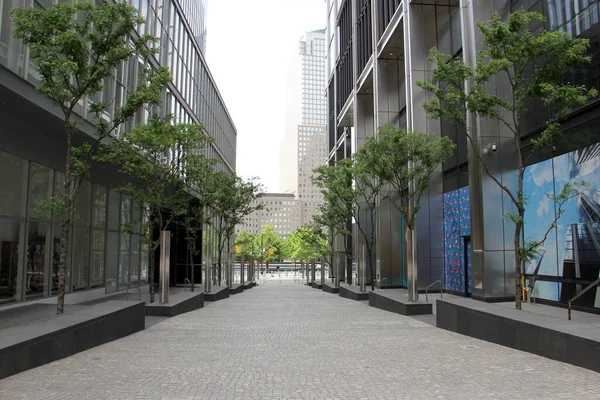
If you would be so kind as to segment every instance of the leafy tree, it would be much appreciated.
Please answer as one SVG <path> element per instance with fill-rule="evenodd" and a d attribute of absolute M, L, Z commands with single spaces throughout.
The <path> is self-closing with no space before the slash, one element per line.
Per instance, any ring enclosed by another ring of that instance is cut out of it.
<path fill-rule="evenodd" d="M 597 96 L 597 90 L 570 84 L 562 79 L 566 72 L 591 60 L 587 54 L 589 43 L 588 39 L 570 37 L 568 33 L 557 31 L 549 32 L 542 28 L 533 28 L 543 24 L 545 18 L 538 13 L 520 11 L 510 14 L 506 23 L 495 13 L 490 21 L 477 23 L 482 35 L 484 49 L 478 53 L 476 65 L 469 65 L 459 58 L 432 49 L 430 61 L 436 65 L 430 82 L 418 82 L 419 86 L 433 94 L 433 99 L 423 104 L 426 113 L 435 118 L 444 118 L 453 123 L 464 127 L 465 134 L 476 158 L 485 172 L 509 198 L 515 209 L 505 215 L 514 225 L 515 269 L 515 307 L 521 309 L 521 290 L 522 264 L 532 259 L 542 249 L 544 240 L 538 241 L 522 238 L 523 225 L 527 202 L 523 190 L 525 168 L 533 154 L 539 149 L 553 143 L 560 131 L 560 124 L 573 109 L 587 104 L 589 100 Z M 513 137 L 513 145 L 510 150 L 516 152 L 518 181 L 515 187 L 510 187 L 493 174 L 481 154 L 479 139 L 471 121 L 476 116 L 492 120 Z M 522 147 L 523 127 L 522 120 L 528 106 L 535 102 L 541 102 L 548 107 L 551 117 L 538 137 L 531 140 L 530 149 Z M 582 183 L 571 183 L 566 185 L 560 193 L 551 197 L 559 207 L 567 200 L 578 195 Z M 506 96 L 495 92 L 495 80 L 508 87 Z M 548 230 L 554 229 L 561 214 L 560 210 Z"/>
<path fill-rule="evenodd" d="M 186 231 L 186 238 L 189 263 L 191 265 L 190 286 L 193 293 L 195 282 L 195 266 L 194 259 L 200 252 L 197 246 L 197 239 L 199 234 L 201 234 L 204 224 L 208 223 L 208 214 L 206 210 L 210 203 L 215 190 L 213 183 L 215 178 L 216 173 L 214 167 L 218 164 L 219 160 L 205 157 L 189 157 L 183 177 L 185 181 L 185 186 L 189 188 L 194 198 L 189 204 L 187 214 L 183 217 L 183 221 Z"/>
<path fill-rule="evenodd" d="M 270 262 L 280 259 L 281 251 L 283 247 L 283 240 L 275 230 L 272 224 L 268 224 L 260 231 L 256 238 L 255 247 L 258 247 L 258 259 L 266 263 L 266 268 L 268 272 Z"/>
<path fill-rule="evenodd" d="M 65 276 L 68 259 L 67 254 L 75 199 L 83 179 L 98 162 L 98 152 L 103 141 L 114 134 L 144 106 L 161 104 L 162 98 L 162 89 L 170 79 L 167 69 L 148 70 L 141 74 L 137 89 L 129 92 L 124 104 L 112 104 L 113 99 L 98 100 L 106 84 L 110 84 L 117 68 L 124 62 L 139 57 L 146 58 L 154 53 L 154 38 L 148 35 L 137 36 L 133 34 L 138 24 L 143 22 L 134 8 L 124 3 L 103 3 L 96 6 L 94 2 L 82 1 L 71 4 L 65 3 L 55 5 L 48 9 L 32 8 L 19 8 L 11 11 L 11 16 L 16 25 L 14 35 L 29 47 L 30 59 L 40 75 L 39 91 L 50 98 L 62 112 L 66 155 L 64 188 L 61 195 L 40 206 L 46 211 L 52 211 L 60 216 L 61 227 L 57 313 L 64 312 Z M 79 130 L 80 120 L 75 108 L 85 97 L 97 100 L 91 103 L 88 113 L 95 125 L 93 135 L 86 136 Z M 85 137 L 82 144 L 74 137 Z"/>
<path fill-rule="evenodd" d="M 339 266 L 337 271 L 333 271 L 335 252 L 334 246 L 336 238 L 341 237 L 344 244 L 344 252 L 348 255 L 347 243 L 347 239 L 351 232 L 347 228 L 348 222 L 351 216 L 351 208 L 346 204 L 340 202 L 336 196 L 328 190 L 322 190 L 324 197 L 324 202 L 319 207 L 319 213 L 313 217 L 315 224 L 320 227 L 327 229 L 328 253 L 328 261 L 333 280 L 336 275 L 339 283 Z"/>
<path fill-rule="evenodd" d="M 230 242 L 234 234 L 235 228 L 238 224 L 242 223 L 244 217 L 263 208 L 262 203 L 256 202 L 256 199 L 262 195 L 263 189 L 262 185 L 255 180 L 257 179 L 244 180 L 236 175 L 224 172 L 218 172 L 213 179 L 214 192 L 211 198 L 211 204 L 212 216 L 209 221 L 215 229 L 217 249 L 217 260 L 219 271 L 219 282 L 221 279 L 222 260 L 225 250 L 230 251 Z"/>
<path fill-rule="evenodd" d="M 154 270 L 157 262 L 155 253 L 160 244 L 160 238 L 153 237 L 153 227 L 167 231 L 171 224 L 187 214 L 192 189 L 188 186 L 193 180 L 186 180 L 187 169 L 194 176 L 193 169 L 202 164 L 200 160 L 204 157 L 201 151 L 213 140 L 203 132 L 202 125 L 184 124 L 173 124 L 172 115 L 164 118 L 154 115 L 149 119 L 148 124 L 136 127 L 133 131 L 124 133 L 120 139 L 111 143 L 110 160 L 120 165 L 120 171 L 141 181 L 128 183 L 118 189 L 134 200 L 144 205 L 145 221 L 141 228 L 140 237 L 148 243 L 150 248 L 150 259 L 149 278 L 150 302 L 154 302 Z"/>
<path fill-rule="evenodd" d="M 405 240 L 409 241 L 410 237 L 416 226 L 416 217 L 420 207 L 420 200 L 423 193 L 427 188 L 432 174 L 437 166 L 451 155 L 456 147 L 448 137 L 437 138 L 420 132 L 409 131 L 390 125 L 386 125 L 379 130 L 378 135 L 367 138 L 361 155 L 366 167 L 374 174 L 379 182 L 389 185 L 392 189 L 387 197 L 403 217 L 406 230 Z M 409 290 L 409 295 L 414 293 Z"/>
<path fill-rule="evenodd" d="M 251 233 L 245 230 L 243 230 L 236 235 L 235 242 L 235 246 L 241 248 L 241 254 L 246 256 L 250 256 L 252 261 L 257 258 L 258 252 L 258 247 L 255 247 L 254 245 L 256 241 L 257 235 Z"/>

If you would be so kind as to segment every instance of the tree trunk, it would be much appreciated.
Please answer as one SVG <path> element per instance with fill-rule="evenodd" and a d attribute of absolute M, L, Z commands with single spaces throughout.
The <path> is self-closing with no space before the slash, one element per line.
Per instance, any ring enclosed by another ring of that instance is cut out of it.
<path fill-rule="evenodd" d="M 66 271 L 67 255 L 69 243 L 70 225 L 72 213 L 72 201 L 73 179 L 71 165 L 71 154 L 73 129 L 70 124 L 70 114 L 65 112 L 66 153 L 65 175 L 63 201 L 64 203 L 64 213 L 61 219 L 61 233 L 59 255 L 58 282 L 57 314 L 62 314 L 64 311 L 64 301 L 66 289 Z"/>
<path fill-rule="evenodd" d="M 520 208 L 519 211 L 519 219 L 515 225 L 514 239 L 515 257 L 515 307 L 518 311 L 522 309 L 522 274 L 521 263 L 522 263 L 520 251 L 521 245 L 521 234 L 523 227 L 524 209 Z"/>
<path fill-rule="evenodd" d="M 57 314 L 62 314 L 64 311 L 64 300 L 66 289 L 66 261 L 68 245 L 68 239 L 70 231 L 70 217 L 62 217 L 61 227 L 61 231 L 59 255 L 58 285 Z"/>

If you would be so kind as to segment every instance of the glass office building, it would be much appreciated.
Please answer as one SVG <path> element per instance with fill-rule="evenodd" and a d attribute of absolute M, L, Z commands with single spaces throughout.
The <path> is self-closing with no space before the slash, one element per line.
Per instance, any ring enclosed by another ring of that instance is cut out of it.
<path fill-rule="evenodd" d="M 60 233 L 57 216 L 38 214 L 36 206 L 39 202 L 59 193 L 62 187 L 65 155 L 61 114 L 49 99 L 34 89 L 39 82 L 39 75 L 28 57 L 28 51 L 12 34 L 14 27 L 9 15 L 11 9 L 28 6 L 47 8 L 58 0 L 0 0 L 0 95 L 5 101 L 0 102 L 0 304 L 49 296 L 57 292 L 58 244 Z M 202 124 L 215 141 L 206 151 L 208 156 L 220 158 L 223 170 L 235 172 L 236 129 L 205 62 L 202 45 L 198 40 L 206 31 L 205 18 L 206 2 L 170 0 L 128 0 L 146 20 L 138 26 L 138 34 L 149 33 L 159 38 L 160 50 L 152 59 L 132 59 L 118 67 L 113 76 L 105 81 L 103 91 L 85 99 L 76 110 L 83 121 L 80 125 L 81 134 L 86 135 L 93 131 L 87 110 L 90 102 L 109 99 L 117 105 L 123 104 L 130 89 L 134 88 L 137 78 L 145 68 L 155 68 L 162 65 L 170 68 L 173 78 L 166 91 L 162 111 L 173 114 L 178 122 Z M 148 250 L 137 235 L 129 234 L 122 226 L 136 225 L 143 217 L 140 206 L 113 189 L 123 184 L 123 178 L 113 169 L 101 166 L 83 183 L 76 202 L 70 250 L 71 266 L 67 274 L 67 292 L 80 292 L 93 289 L 109 293 L 147 282 Z M 130 129 L 146 120 L 147 110 L 142 110 L 123 129 Z"/>
<path fill-rule="evenodd" d="M 434 174 L 421 202 L 422 206 L 417 217 L 418 287 L 422 289 L 439 279 L 447 291 L 487 301 L 514 300 L 514 225 L 503 216 L 511 209 L 510 200 L 478 166 L 469 162 L 474 156 L 462 129 L 447 122 L 428 119 L 421 106 L 427 95 L 416 83 L 430 77 L 432 66 L 427 60 L 431 47 L 473 63 L 481 46 L 475 21 L 488 21 L 494 11 L 505 17 L 508 12 L 522 9 L 539 12 L 546 17 L 545 29 L 590 39 L 591 62 L 574 69 L 564 76 L 567 82 L 599 88 L 600 42 L 600 5 L 598 0 L 501 0 L 490 2 L 471 0 L 440 0 L 425 2 L 402 0 L 327 0 L 328 86 L 328 149 L 330 163 L 349 157 L 380 127 L 386 124 L 448 137 L 457 144 L 456 152 Z M 585 181 L 590 184 L 579 197 L 568 202 L 555 230 L 549 236 L 543 252 L 524 267 L 527 275 L 535 278 L 536 299 L 552 303 L 562 303 L 600 277 L 600 168 L 600 103 L 597 99 L 572 113 L 561 125 L 562 135 L 554 147 L 537 153 L 529 159 L 524 184 L 525 195 L 530 199 L 525 217 L 524 236 L 538 241 L 558 214 L 546 194 L 558 194 L 567 181 Z M 407 287 L 406 243 L 399 214 L 385 199 L 381 204 L 378 232 L 377 272 L 390 286 Z M 516 162 L 514 139 L 492 122 L 478 116 L 475 123 L 481 151 L 494 144 L 498 150 L 488 155 L 490 168 L 504 184 L 514 187 Z M 522 119 L 522 148 L 527 149 L 549 119 L 548 109 L 541 102 L 530 105 Z M 596 287 L 577 300 L 579 306 L 600 309 L 600 288 Z M 360 246 L 361 237 L 354 235 L 353 242 Z M 475 33 L 475 38 L 465 35 L 463 29 Z M 497 90 L 503 95 L 501 83 Z"/>

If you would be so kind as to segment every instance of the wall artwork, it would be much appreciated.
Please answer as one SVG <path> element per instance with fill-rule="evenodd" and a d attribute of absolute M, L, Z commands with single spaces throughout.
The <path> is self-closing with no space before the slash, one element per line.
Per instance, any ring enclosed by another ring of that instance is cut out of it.
<path fill-rule="evenodd" d="M 585 287 L 585 283 L 598 279 L 600 272 L 600 143 L 593 145 L 529 166 L 526 170 L 524 186 L 524 194 L 529 200 L 525 216 L 524 237 L 529 239 L 540 240 L 551 225 L 557 214 L 557 207 L 547 194 L 559 193 L 567 182 L 587 182 L 590 186 L 579 196 L 568 201 L 563 207 L 565 211 L 559 220 L 556 229 L 551 231 L 543 248 L 537 257 L 525 267 L 526 273 L 540 276 L 535 285 L 535 297 L 563 303 Z M 600 289 L 592 289 L 579 300 L 580 305 L 600 308 Z M 543 281 L 544 276 L 558 278 L 561 282 Z"/>
<path fill-rule="evenodd" d="M 470 254 L 471 250 L 470 239 L 471 230 L 470 209 L 470 192 L 469 187 L 465 187 L 443 194 L 444 232 L 444 238 L 445 290 L 463 294 L 467 292 L 472 294 L 473 286 L 473 280 L 471 260 Z M 468 285 L 465 291 L 465 265 L 466 263 Z"/>

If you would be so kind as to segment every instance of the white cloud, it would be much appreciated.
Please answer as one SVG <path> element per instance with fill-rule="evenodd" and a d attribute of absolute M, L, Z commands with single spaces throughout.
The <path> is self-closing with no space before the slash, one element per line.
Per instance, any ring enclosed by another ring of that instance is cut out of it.
<path fill-rule="evenodd" d="M 529 169 L 533 180 L 536 186 L 541 186 L 546 183 L 551 182 L 553 178 L 552 173 L 552 165 L 548 162 L 543 162 L 531 166 Z"/>
<path fill-rule="evenodd" d="M 550 210 L 549 206 L 550 204 L 550 199 L 546 196 L 544 196 L 544 197 L 540 202 L 537 209 L 537 213 L 538 217 L 541 217 L 545 215 L 549 214 Z"/>

